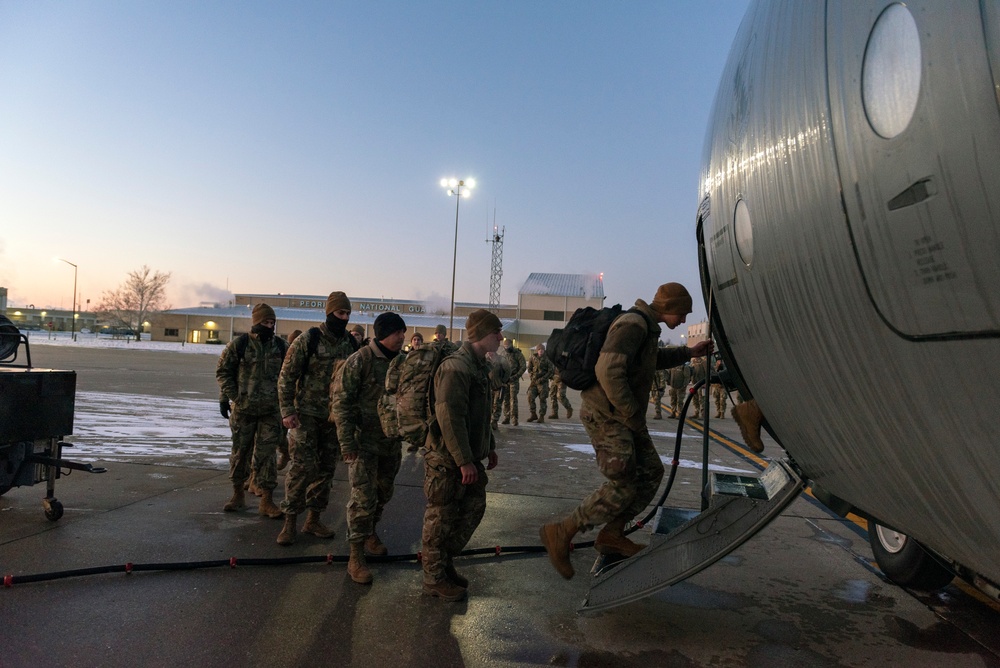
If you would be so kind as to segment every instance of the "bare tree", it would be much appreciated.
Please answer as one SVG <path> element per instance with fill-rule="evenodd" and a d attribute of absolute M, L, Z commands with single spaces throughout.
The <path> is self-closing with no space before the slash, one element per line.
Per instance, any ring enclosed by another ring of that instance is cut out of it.
<path fill-rule="evenodd" d="M 99 316 L 107 320 L 114 326 L 131 330 L 137 341 L 141 341 L 142 324 L 150 314 L 169 308 L 165 295 L 165 288 L 171 276 L 170 272 L 163 273 L 158 271 L 154 272 L 144 264 L 140 269 L 129 272 L 128 277 L 124 283 L 114 290 L 104 292 L 97 308 Z"/>

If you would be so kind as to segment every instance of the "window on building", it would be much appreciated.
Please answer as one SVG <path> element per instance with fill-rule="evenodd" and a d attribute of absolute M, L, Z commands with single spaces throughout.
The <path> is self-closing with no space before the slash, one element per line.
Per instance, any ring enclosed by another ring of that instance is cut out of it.
<path fill-rule="evenodd" d="M 214 340 L 219 340 L 219 332 L 216 330 L 209 330 L 207 334 L 208 334 L 207 339 L 211 341 Z"/>
<path fill-rule="evenodd" d="M 179 329 L 175 328 L 164 328 L 164 336 L 169 337 L 174 337 L 179 336 Z"/>
<path fill-rule="evenodd" d="M 565 320 L 564 313 L 563 311 L 552 311 L 545 310 L 543 313 L 543 320 L 550 321 L 561 321 Z"/>

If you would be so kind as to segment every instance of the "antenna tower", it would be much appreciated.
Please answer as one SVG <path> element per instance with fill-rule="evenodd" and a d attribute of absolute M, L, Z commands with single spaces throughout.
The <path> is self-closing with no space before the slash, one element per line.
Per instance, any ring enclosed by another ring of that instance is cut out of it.
<path fill-rule="evenodd" d="M 502 269 L 503 241 L 505 232 L 505 228 L 500 228 L 499 233 L 495 223 L 495 210 L 494 213 L 494 223 L 491 242 L 492 244 L 492 257 L 491 266 L 489 310 L 495 314 L 499 312 Z"/>

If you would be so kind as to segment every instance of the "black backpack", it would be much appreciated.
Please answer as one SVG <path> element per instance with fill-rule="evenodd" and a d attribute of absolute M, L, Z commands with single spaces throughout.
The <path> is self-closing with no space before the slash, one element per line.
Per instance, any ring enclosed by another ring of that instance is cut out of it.
<path fill-rule="evenodd" d="M 560 378 L 567 387 L 577 390 L 587 389 L 597 382 L 595 370 L 596 363 L 608 331 L 612 323 L 623 311 L 620 303 L 612 307 L 606 307 L 599 310 L 591 307 L 577 309 L 564 328 L 553 330 L 547 342 L 545 354 L 558 370 Z"/>

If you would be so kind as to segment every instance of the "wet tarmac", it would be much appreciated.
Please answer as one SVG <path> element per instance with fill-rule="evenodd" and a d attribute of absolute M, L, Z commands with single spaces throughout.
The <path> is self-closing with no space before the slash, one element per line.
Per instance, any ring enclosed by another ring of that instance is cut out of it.
<path fill-rule="evenodd" d="M 803 496 L 753 539 L 702 573 L 642 600 L 592 616 L 576 613 L 587 594 L 594 551 L 574 551 L 575 579 L 566 582 L 554 572 L 543 554 L 518 552 L 519 546 L 537 548 L 537 526 L 562 516 L 600 482 L 582 425 L 574 418 L 530 423 L 522 389 L 520 426 L 499 428 L 500 464 L 490 475 L 487 515 L 469 547 L 502 549 L 496 554 L 463 558 L 456 566 L 471 581 L 468 601 L 450 604 L 423 596 L 416 562 L 375 563 L 372 586 L 357 585 L 347 577 L 344 508 L 347 498 L 346 467 L 338 467 L 331 504 L 323 517 L 338 533 L 328 541 L 306 535 L 288 549 L 274 543 L 281 523 L 257 516 L 253 496 L 248 511 L 226 514 L 220 509 L 229 495 L 226 427 L 218 413 L 212 356 L 32 346 L 35 365 L 78 369 L 78 394 L 74 458 L 109 467 L 99 476 L 76 472 L 57 481 L 56 494 L 65 505 L 64 518 L 50 523 L 42 514 L 43 485 L 15 488 L 0 497 L 0 575 L 20 576 L 108 565 L 226 563 L 201 569 L 99 574 L 0 588 L 0 666 L 58 666 L 303 666 L 336 665 L 375 666 L 1000 666 L 999 613 L 964 587 L 954 584 L 935 594 L 914 594 L 886 582 L 873 564 L 864 529 Z M 393 554 L 417 553 L 423 507 L 421 458 L 408 452 L 379 532 Z M 735 425 L 728 419 L 711 421 L 710 464 L 724 470 L 755 472 L 783 451 L 768 438 L 762 458 L 743 450 Z M 701 422 L 691 425 L 679 456 L 683 464 L 667 505 L 696 508 L 700 501 Z M 677 420 L 649 420 L 662 457 L 671 459 Z M 251 566 L 246 560 L 309 556 L 313 563 Z"/>

